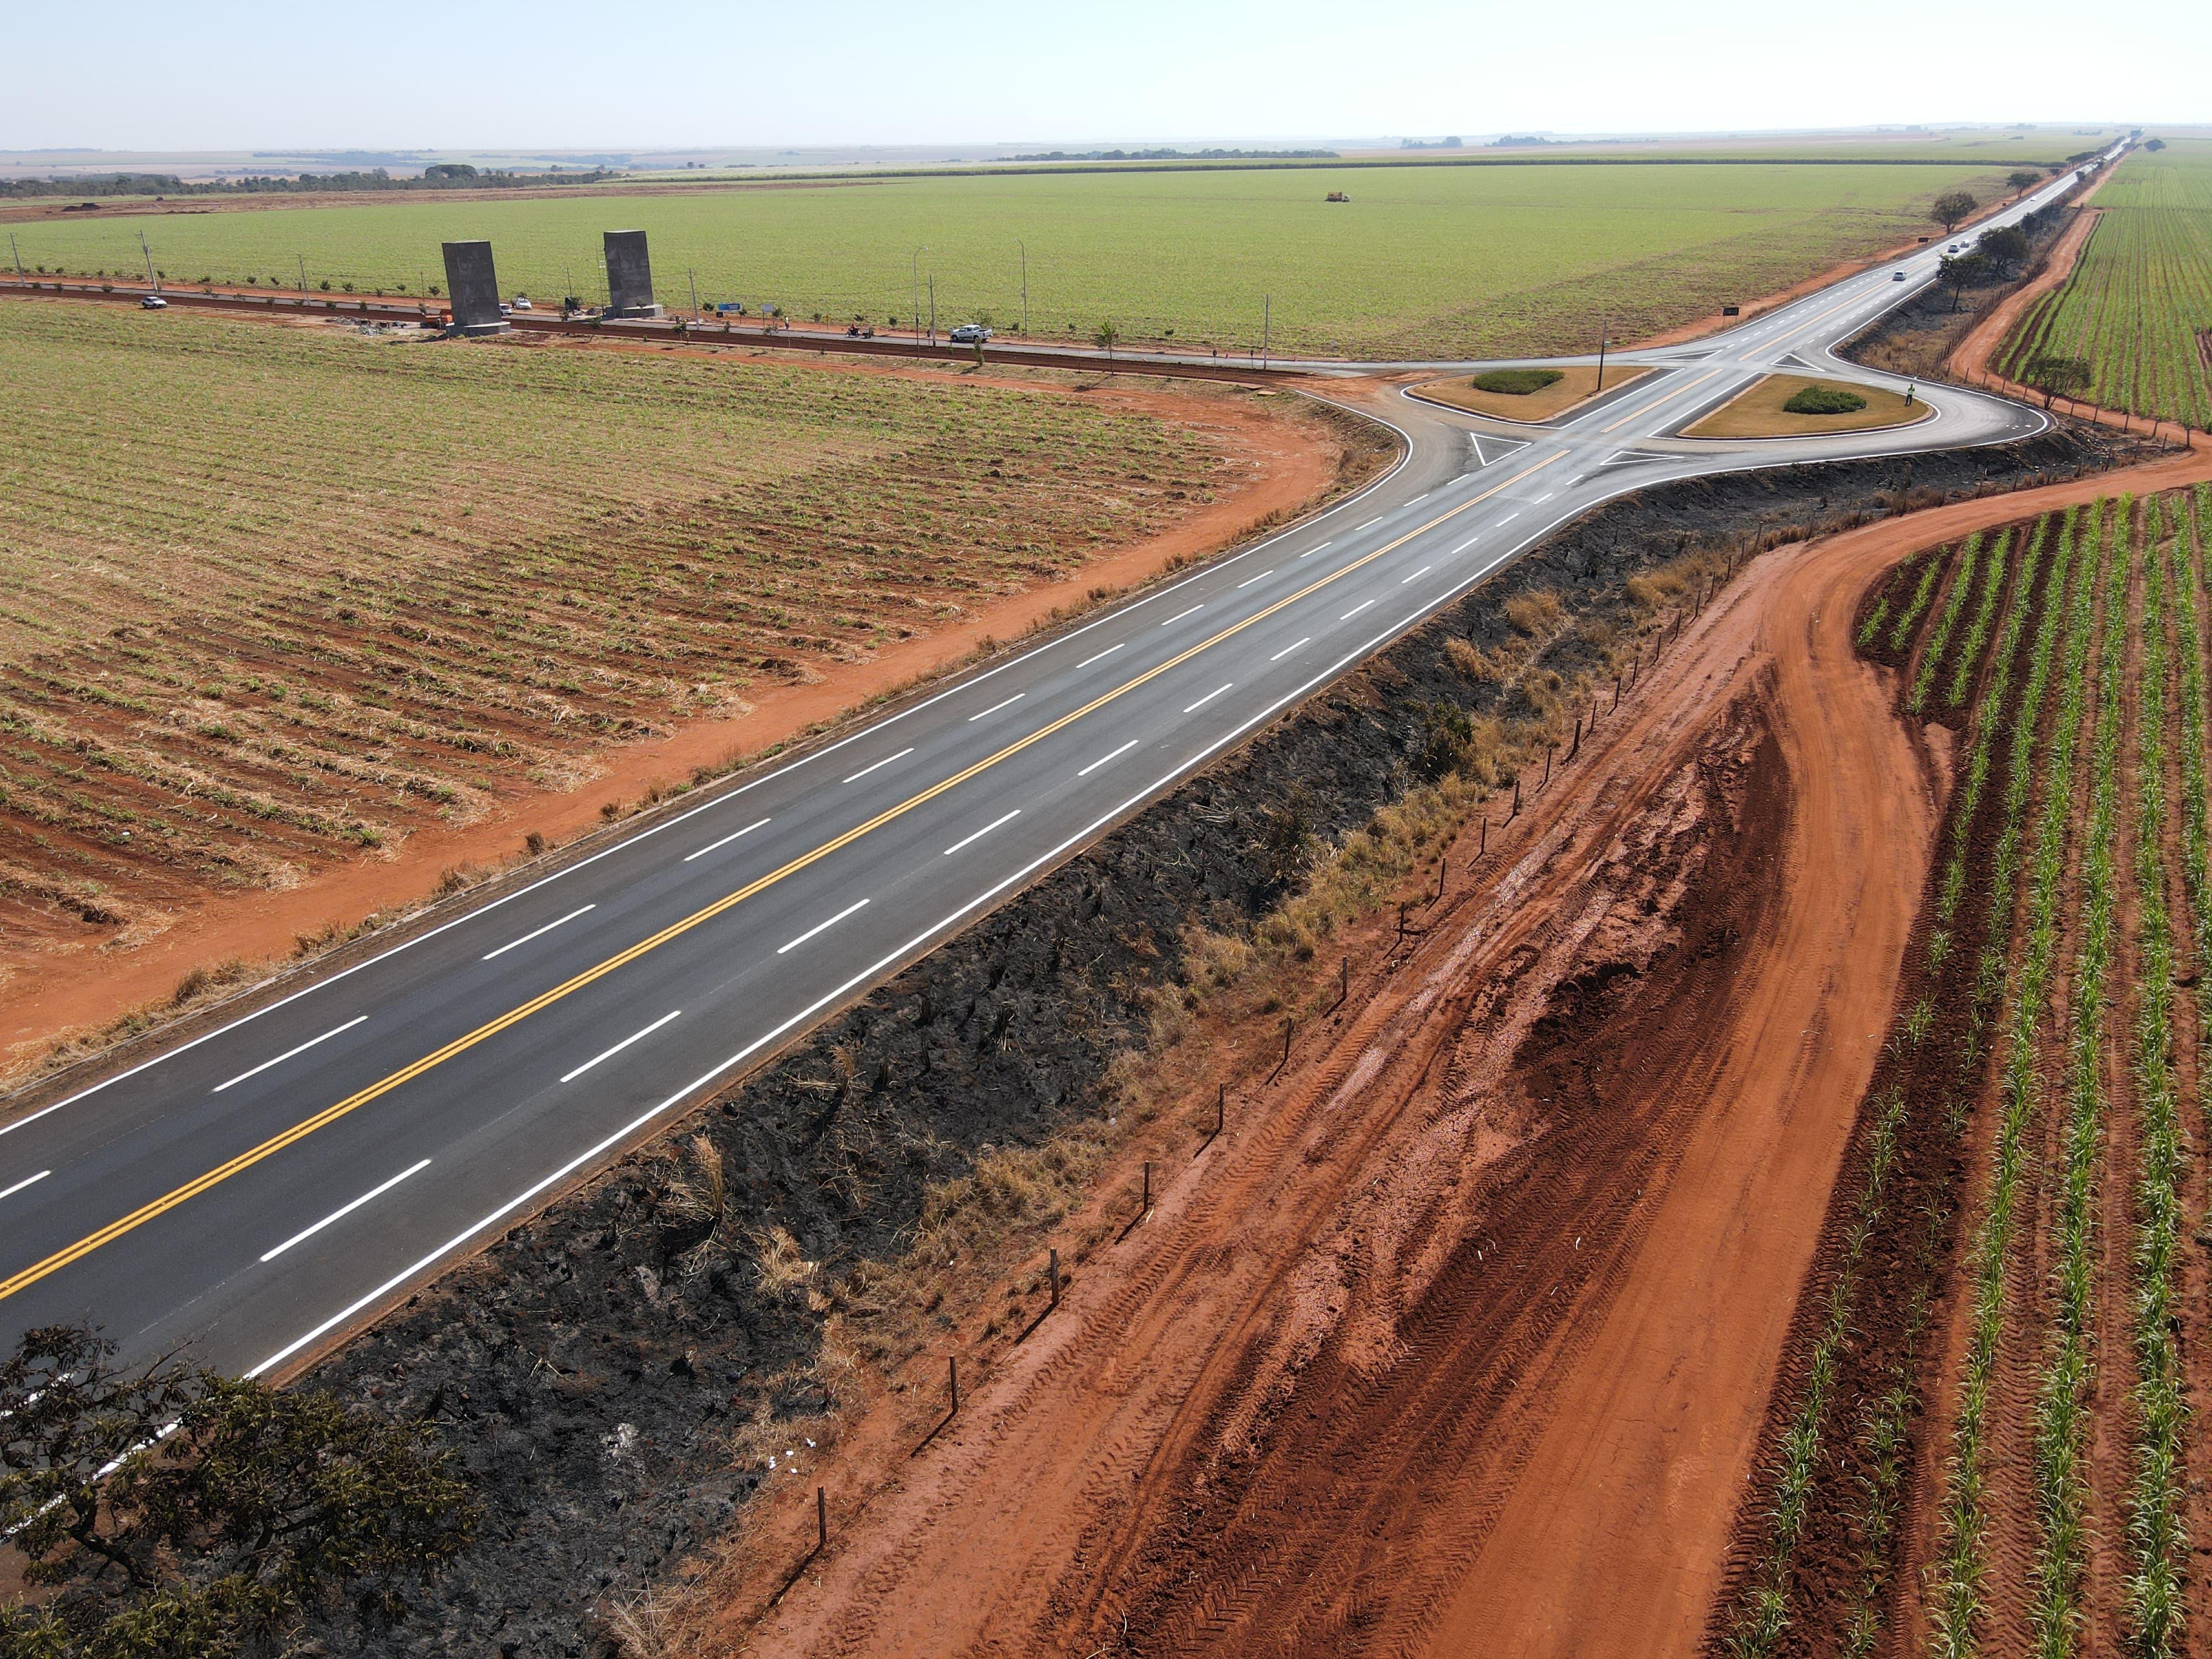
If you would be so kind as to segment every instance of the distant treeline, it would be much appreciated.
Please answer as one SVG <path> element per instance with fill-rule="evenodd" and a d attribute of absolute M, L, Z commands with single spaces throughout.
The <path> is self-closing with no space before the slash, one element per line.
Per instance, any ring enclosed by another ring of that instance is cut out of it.
<path fill-rule="evenodd" d="M 295 176 L 252 176 L 231 180 L 186 181 L 174 175 L 124 173 L 76 178 L 0 179 L 0 198 L 106 198 L 152 196 L 178 197 L 325 192 L 535 187 L 550 185 L 590 184 L 623 176 L 613 169 L 598 168 L 530 173 L 483 169 L 462 162 L 429 165 L 420 176 L 392 176 L 384 168 L 325 173 L 302 173 Z"/>
<path fill-rule="evenodd" d="M 1002 160 L 1018 162 L 1075 161 L 1134 161 L 1249 160 L 1340 160 L 1339 152 L 1325 149 L 1211 149 L 1193 150 L 1158 148 L 1136 150 L 1056 151 L 1012 155 Z"/>

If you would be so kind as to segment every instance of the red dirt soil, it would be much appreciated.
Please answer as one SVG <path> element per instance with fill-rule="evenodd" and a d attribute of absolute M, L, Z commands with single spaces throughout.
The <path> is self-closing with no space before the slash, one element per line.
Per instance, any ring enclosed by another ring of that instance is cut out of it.
<path fill-rule="evenodd" d="M 1417 945 L 1356 981 L 1349 1016 L 1303 1043 L 1280 1086 L 1158 1194 L 1151 1220 L 1096 1258 L 1054 1316 L 964 1402 L 960 1417 L 921 1459 L 867 1468 L 865 1431 L 829 1468 L 833 1542 L 776 1607 L 760 1612 L 814 1518 L 794 1490 L 708 1595 L 757 1651 L 781 1654 L 1121 1653 L 1692 1654 L 1705 1632 L 1789 1328 L 1874 1059 L 1923 883 L 1947 768 L 1893 716 L 1893 689 L 1849 636 L 1860 595 L 1903 555 L 1940 540 L 2106 492 L 2161 489 L 2212 475 L 2205 456 L 2187 453 L 2127 472 L 1936 508 L 1761 558 L 1686 632 L 1650 685 L 1602 723 L 1564 787 L 1537 797 Z"/>
<path fill-rule="evenodd" d="M 884 648 L 865 664 L 829 665 L 822 683 L 763 689 L 744 716 L 692 723 L 667 740 L 605 748 L 595 757 L 599 772 L 576 790 L 534 795 L 507 811 L 459 829 L 421 829 L 392 853 L 360 857 L 283 892 L 252 892 L 204 903 L 136 949 L 100 949 L 58 957 L 25 940 L 8 953 L 20 969 L 0 1010 L 0 1071 L 33 1060 L 67 1032 L 98 1028 L 132 1010 L 167 998 L 189 969 L 238 957 L 252 961 L 289 956 L 297 938 L 333 923 L 341 930 L 381 909 L 420 902 L 435 890 L 442 871 L 459 866 L 495 863 L 515 855 L 531 831 L 556 844 L 599 823 L 602 802 L 637 799 L 650 787 L 764 750 L 866 704 L 881 693 L 956 666 L 987 641 L 1014 639 L 1060 610 L 1082 607 L 1091 589 L 1136 586 L 1183 562 L 1209 555 L 1264 524 L 1304 511 L 1336 480 L 1340 451 L 1319 429 L 1273 418 L 1266 405 L 1218 395 L 1198 398 L 1116 386 L 1084 391 L 1085 399 L 1204 423 L 1222 434 L 1224 454 L 1252 464 L 1251 482 L 1197 509 L 1166 532 L 1103 556 L 1071 574 L 980 611 L 966 623 Z M 913 371 L 837 363 L 823 373 L 897 374 Z M 1045 396 L 1066 394 L 1016 380 L 1010 385 Z"/>

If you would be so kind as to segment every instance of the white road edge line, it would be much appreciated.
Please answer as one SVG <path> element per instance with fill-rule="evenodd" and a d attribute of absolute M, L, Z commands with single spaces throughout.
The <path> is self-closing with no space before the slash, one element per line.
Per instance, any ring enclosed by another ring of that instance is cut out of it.
<path fill-rule="evenodd" d="M 1404 578 L 1401 579 L 1400 585 L 1406 585 L 1429 573 L 1433 569 L 1432 564 L 1423 567 Z"/>
<path fill-rule="evenodd" d="M 427 1158 L 352 1200 L 262 1255 L 258 1260 L 265 1264 L 404 1182 L 429 1165 L 432 1160 Z"/>
<path fill-rule="evenodd" d="M 562 1084 L 566 1084 L 587 1073 L 600 1064 L 663 1027 L 678 1017 L 681 1012 L 676 1009 L 565 1074 L 559 1079 Z"/>
<path fill-rule="evenodd" d="M 1376 602 L 1371 599 L 1364 602 L 1340 617 L 1340 621 L 1349 620 L 1371 606 Z"/>
<path fill-rule="evenodd" d="M 1310 636 L 1306 636 L 1268 659 L 1271 663 L 1278 661 L 1310 642 Z"/>
<path fill-rule="evenodd" d="M 1123 647 L 1128 642 L 1125 641 L 1115 644 L 1085 659 L 1077 665 L 1079 669 L 1086 667 L 1115 653 Z"/>
<path fill-rule="evenodd" d="M 686 856 L 683 861 L 689 862 L 717 850 L 767 824 L 771 819 L 763 817 Z"/>
<path fill-rule="evenodd" d="M 1018 808 L 1007 812 L 992 823 L 974 832 L 945 850 L 944 856 L 951 856 L 1021 814 Z"/>
<path fill-rule="evenodd" d="M 365 1022 L 368 1016 L 362 1014 L 250 1069 L 215 1087 L 210 1093 L 220 1093 L 236 1084 L 246 1080 Z"/>
<path fill-rule="evenodd" d="M 1256 574 L 1237 585 L 1236 591 L 1240 591 L 1273 574 L 1273 569 L 1271 568 Z"/>
<path fill-rule="evenodd" d="M 1225 683 L 1182 711 L 1186 715 L 1195 711 L 1231 688 L 1234 683 Z"/>
<path fill-rule="evenodd" d="M 1000 710 L 1025 697 L 1027 692 L 1017 692 L 1011 696 L 976 714 L 968 717 L 969 722 L 972 723 Z"/>
<path fill-rule="evenodd" d="M 866 907 L 870 901 L 863 899 L 816 926 L 779 948 L 776 954 L 782 955 L 807 942 L 832 926 Z"/>
<path fill-rule="evenodd" d="M 596 905 L 588 903 L 562 917 L 487 953 L 480 960 L 489 961 L 513 949 L 532 941 L 594 908 Z"/>
<path fill-rule="evenodd" d="M 1139 740 L 1132 739 L 1079 770 L 1076 775 L 1079 778 L 1085 777 L 1135 746 Z"/>
<path fill-rule="evenodd" d="M 5 1200 L 46 1178 L 52 1172 L 49 1169 L 26 1178 L 0 1191 L 0 1200 Z"/>
<path fill-rule="evenodd" d="M 842 785 L 848 785 L 863 778 L 873 772 L 915 752 L 914 747 L 910 746 L 866 767 L 860 770 L 840 781 Z"/>
<path fill-rule="evenodd" d="M 1204 603 L 1193 606 L 1163 622 L 1160 626 L 1164 628 L 1171 625 L 1204 609 Z"/>

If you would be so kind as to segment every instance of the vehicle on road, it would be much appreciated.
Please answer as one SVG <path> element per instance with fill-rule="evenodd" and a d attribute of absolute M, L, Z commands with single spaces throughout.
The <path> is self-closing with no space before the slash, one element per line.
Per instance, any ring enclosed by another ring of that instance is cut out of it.
<path fill-rule="evenodd" d="M 513 309 L 518 311 L 530 311 L 533 309 L 532 304 L 526 295 L 518 294 L 513 302 Z"/>
<path fill-rule="evenodd" d="M 168 303 L 165 299 L 155 294 L 149 294 L 142 297 L 140 303 L 143 309 L 154 310 L 167 308 Z"/>
<path fill-rule="evenodd" d="M 948 337 L 954 344 L 978 344 L 988 341 L 993 336 L 993 331 L 983 325 L 972 323 L 955 326 Z"/>
<path fill-rule="evenodd" d="M 1902 269 L 1893 273 L 1893 281 L 1900 283 L 1907 280 L 1907 273 Z"/>

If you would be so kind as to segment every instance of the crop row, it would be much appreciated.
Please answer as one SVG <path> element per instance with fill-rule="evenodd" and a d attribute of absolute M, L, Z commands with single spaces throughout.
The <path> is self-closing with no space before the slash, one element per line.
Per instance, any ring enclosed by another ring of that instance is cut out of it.
<path fill-rule="evenodd" d="M 2118 896 L 2115 850 L 2118 834 L 2124 654 L 2127 632 L 2127 571 L 2132 497 L 2105 514 L 2102 571 L 2103 616 L 2095 704 L 2097 720 L 2089 763 L 2090 813 L 2079 872 L 2079 938 L 2069 988 L 2063 1124 L 2060 1157 L 2052 1341 L 2039 1379 L 2034 1425 L 2034 1483 L 2039 1531 L 2031 1615 L 2041 1659 L 2060 1659 L 2073 1652 L 2079 1626 L 2081 1582 L 2086 1565 L 2088 1485 L 2085 1444 L 2093 1378 L 2092 1323 L 2096 1291 L 2094 1190 L 2107 1103 L 2104 1065 L 2104 1007 L 2114 952 Z"/>
<path fill-rule="evenodd" d="M 2026 1130 L 2037 1103 L 2035 1052 L 2057 951 L 2057 914 L 2069 822 L 2074 760 L 2087 658 L 2092 568 L 2068 589 L 2075 550 L 2075 526 L 2069 512 L 2046 586 L 2037 647 L 2014 732 L 2013 760 L 1992 881 L 1988 951 L 2002 961 L 2018 896 L 2020 821 L 2037 755 L 2037 726 L 2057 627 L 2063 616 L 2067 647 L 2051 738 L 2041 754 L 2041 797 L 2031 847 L 2022 948 L 2008 977 L 2002 1033 L 2000 1114 L 1988 1192 L 1967 1259 L 1971 1319 L 1941 1508 L 1931 1607 L 1932 1650 L 1941 1659 L 1961 1659 L 1974 1650 L 1986 1562 L 1986 1442 L 1990 1393 L 2005 1320 L 2007 1288 L 2021 1183 L 2027 1161 Z"/>
<path fill-rule="evenodd" d="M 1970 535 L 1961 550 L 1948 594 L 1925 647 L 1907 702 L 1908 709 L 1916 714 L 1922 712 L 1953 632 L 1972 592 L 1984 541 L 1983 532 L 1978 531 Z M 2002 545 L 1991 555 L 1989 603 L 1993 605 L 1996 582 L 2001 580 L 2004 549 Z"/>
<path fill-rule="evenodd" d="M 1965 889 L 1971 836 L 2000 732 L 2005 730 L 2005 702 L 2019 646 L 2027 629 L 2032 593 L 2041 568 L 2051 519 L 2046 514 L 2037 523 L 2014 580 L 2012 595 L 1992 657 L 1988 687 L 1978 711 L 1951 825 L 1950 842 L 1937 886 L 1936 927 L 1930 937 L 1931 955 L 1948 951 L 1950 929 Z M 1955 681 L 1960 689 L 1953 703 L 1962 700 L 1978 653 L 1978 639 L 1962 653 Z M 2008 527 L 2002 538 L 1991 568 L 2002 569 L 2013 533 Z M 2020 804 L 2014 792 L 2007 792 L 2008 829 L 2016 823 Z M 2039 706 L 2044 681 L 2032 671 L 2029 691 Z M 2048 650 L 2039 665 L 2047 674 Z M 1975 635 L 1984 630 L 1978 618 Z"/>
<path fill-rule="evenodd" d="M 2212 319 L 2212 143 L 2181 138 L 2158 153 L 2137 152 L 2128 158 L 2095 198 L 2100 219 L 2067 283 L 2042 298 L 2015 329 L 1998 360 L 2005 373 L 2033 381 L 2037 360 L 2080 360 L 2089 366 L 2087 395 L 2101 404 L 2212 428 L 2212 362 L 2203 342 Z"/>
<path fill-rule="evenodd" d="M 1890 625 L 1887 646 L 1892 653 L 1903 651 L 1937 587 L 1951 557 L 1948 549 L 1929 558 L 1908 600 L 1898 611 Z"/>
<path fill-rule="evenodd" d="M 434 821 L 465 822 L 532 787 L 573 787 L 592 773 L 583 750 L 746 710 L 751 688 L 805 683 L 898 641 L 958 625 L 995 599 L 1073 571 L 1103 546 L 1171 525 L 1236 477 L 1216 434 L 1054 392 L 574 351 L 416 347 L 173 315 L 151 336 L 95 307 L 0 308 L 0 893 L 14 917 L 43 927 L 29 902 L 76 892 L 84 921 L 128 921 L 118 885 L 163 907 L 208 889 L 290 883 L 301 866 Z M 125 465 L 97 435 L 128 415 L 134 436 Z"/>
<path fill-rule="evenodd" d="M 1766 1552 L 1742 1618 L 1727 1639 L 1727 1651 L 1736 1659 L 1760 1659 L 1772 1652 L 1789 1626 L 1790 1571 L 1820 1469 L 1822 1430 L 1849 1339 L 1858 1275 L 1869 1242 L 1883 1219 L 1907 1111 L 1901 1092 L 1893 1090 L 1873 1119 L 1867 1133 L 1866 1176 L 1827 1295 L 1823 1322 L 1808 1363 L 1803 1393 L 1778 1450 Z"/>
<path fill-rule="evenodd" d="M 2212 836 L 2205 757 L 2207 701 L 2203 636 L 2196 597 L 2203 576 L 2203 557 L 2208 520 L 2212 520 L 2212 487 L 2200 484 L 2187 502 L 2187 534 L 2175 537 L 2171 559 L 2177 632 L 2180 640 L 2182 739 L 2181 749 L 2182 809 L 2180 828 L 2183 872 L 2188 897 L 2194 955 L 2200 974 L 2212 965 Z M 2212 999 L 2203 999 L 2209 1018 L 2212 1018 Z"/>
<path fill-rule="evenodd" d="M 2141 1136 L 2135 1219 L 2135 1465 L 2126 1534 L 2133 1560 L 2127 1595 L 2137 1652 L 2149 1656 L 2174 1652 L 2183 1614 L 2179 1569 L 2188 1547 L 2184 1520 L 2184 1437 L 2188 1415 L 2178 1345 L 2177 1261 L 2183 1229 L 2179 1182 L 2184 1151 L 2172 1041 L 2175 957 L 2166 882 L 2167 674 L 2163 505 L 2155 496 L 2146 505 L 2135 838 L 2138 950 L 2135 1073 Z"/>

